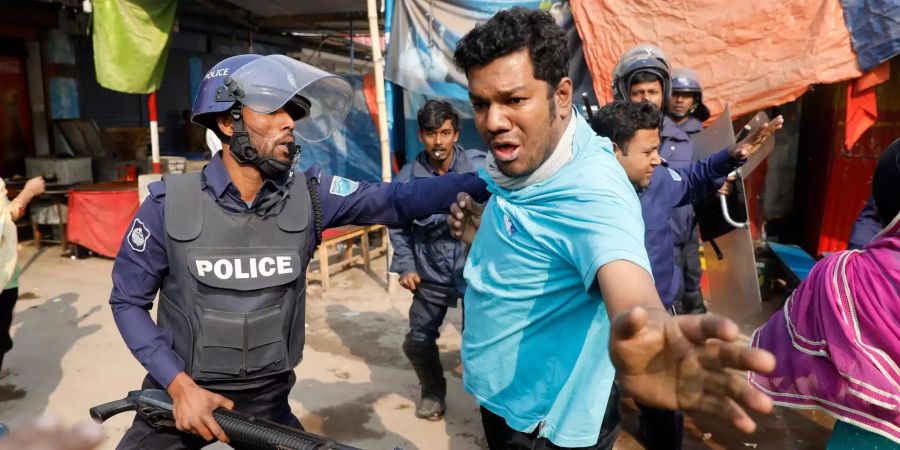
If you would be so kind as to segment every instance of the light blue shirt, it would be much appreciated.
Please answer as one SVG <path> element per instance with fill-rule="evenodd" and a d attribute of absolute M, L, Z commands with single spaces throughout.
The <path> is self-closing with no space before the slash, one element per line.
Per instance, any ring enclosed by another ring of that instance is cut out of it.
<path fill-rule="evenodd" d="M 597 442 L 615 372 L 608 353 L 610 323 L 595 278 L 600 266 L 619 259 L 633 262 L 651 272 L 644 244 L 644 229 L 638 196 L 614 155 L 610 140 L 596 135 L 580 114 L 572 113 L 577 121 L 573 143 L 573 159 L 547 180 L 513 191 L 498 186 L 482 168 L 481 173 L 494 197 L 487 203 L 480 229 L 475 237 L 464 272 L 468 287 L 465 299 L 465 324 L 462 349 L 465 387 L 483 407 L 505 418 L 510 428 L 529 433 L 540 427 L 539 435 L 562 447 L 589 447 Z"/>

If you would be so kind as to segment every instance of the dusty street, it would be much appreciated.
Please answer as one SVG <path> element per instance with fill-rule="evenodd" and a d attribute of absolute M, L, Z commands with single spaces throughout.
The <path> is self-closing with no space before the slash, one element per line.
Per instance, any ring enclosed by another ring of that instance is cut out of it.
<path fill-rule="evenodd" d="M 364 449 L 484 449 L 480 418 L 474 400 L 461 389 L 459 351 L 461 314 L 457 309 L 449 314 L 439 342 L 448 380 L 448 419 L 431 423 L 413 417 L 414 402 L 418 395 L 417 381 L 400 348 L 406 329 L 407 311 L 411 295 L 405 291 L 391 296 L 385 292 L 384 281 L 357 268 L 334 276 L 331 289 L 324 295 L 316 283 L 310 286 L 307 317 L 307 343 L 303 362 L 297 370 L 298 381 L 290 397 L 294 412 L 309 430 Z M 19 421 L 53 411 L 69 422 L 86 419 L 89 406 L 123 397 L 127 391 L 138 387 L 145 372 L 127 350 L 115 328 L 108 304 L 112 260 L 97 258 L 78 260 L 60 257 L 60 246 L 44 247 L 38 254 L 28 241 L 22 245 L 20 260 L 24 267 L 13 329 L 15 347 L 7 356 L 5 364 L 13 373 L 0 381 L 0 421 L 14 427 Z M 823 449 L 832 423 L 822 413 L 804 414 L 780 409 L 777 413 L 762 420 L 762 430 L 748 437 L 727 429 L 716 418 L 696 417 L 688 423 L 685 448 Z M 113 449 L 134 415 L 126 412 L 107 422 L 108 438 L 102 449 Z M 637 429 L 637 416 L 629 411 L 617 449 L 641 449 L 630 433 Z M 373 267 L 378 275 L 384 272 L 384 258 L 377 259 Z"/>

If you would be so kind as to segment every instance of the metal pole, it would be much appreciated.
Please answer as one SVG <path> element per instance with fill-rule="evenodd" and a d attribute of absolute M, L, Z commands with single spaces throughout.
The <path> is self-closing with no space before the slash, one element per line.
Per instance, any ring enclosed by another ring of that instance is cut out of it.
<path fill-rule="evenodd" d="M 148 100 L 148 108 L 150 123 L 151 151 L 153 168 L 153 174 L 160 174 L 160 162 L 159 139 L 157 115 L 156 91 L 149 93 Z"/>

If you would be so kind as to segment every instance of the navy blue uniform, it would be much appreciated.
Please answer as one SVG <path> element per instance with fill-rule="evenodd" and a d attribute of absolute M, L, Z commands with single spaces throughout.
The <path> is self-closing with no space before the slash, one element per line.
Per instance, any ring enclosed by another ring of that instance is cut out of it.
<path fill-rule="evenodd" d="M 112 272 L 113 288 L 110 299 L 115 322 L 128 347 L 159 385 L 166 387 L 178 373 L 184 371 L 185 363 L 173 351 L 171 334 L 156 325 L 149 314 L 161 282 L 169 269 L 166 252 L 164 210 L 166 189 L 162 181 L 149 185 L 150 196 L 143 202 L 134 219 L 145 231 L 140 239 L 134 239 L 133 233 L 126 233 Z M 297 176 L 318 179 L 323 228 L 351 224 L 399 224 L 443 210 L 448 210 L 459 192 L 468 192 L 481 202 L 487 198 L 486 185 L 476 174 L 457 174 L 414 183 L 376 183 L 356 182 L 335 176 L 322 175 L 318 168 L 312 168 Z M 281 186 L 273 180 L 266 180 L 255 200 L 249 204 L 241 199 L 226 170 L 220 152 L 202 171 L 203 188 L 221 207 L 232 212 L 251 213 L 258 207 L 270 202 L 273 196 L 280 195 Z M 315 215 L 311 213 L 311 226 L 315 226 Z"/>
<path fill-rule="evenodd" d="M 874 236 L 884 228 L 881 219 L 876 210 L 873 198 L 870 198 L 861 212 L 854 224 L 848 244 L 848 249 L 860 249 L 870 242 Z"/>
<path fill-rule="evenodd" d="M 677 246 L 671 224 L 679 208 L 707 196 L 714 195 L 719 186 L 719 181 L 742 163 L 732 159 L 727 148 L 684 168 L 671 169 L 666 161 L 654 170 L 648 187 L 639 194 L 645 226 L 645 243 L 657 291 L 666 309 L 672 310 L 674 302 L 682 298 L 684 287 Z M 638 403 L 641 412 L 640 425 L 644 445 L 650 450 L 680 450 L 683 442 L 683 412 L 651 408 Z"/>
<path fill-rule="evenodd" d="M 677 208 L 672 216 L 671 223 L 674 245 L 674 254 L 676 262 L 682 271 L 682 288 L 680 298 L 675 299 L 679 309 L 684 312 L 705 312 L 700 287 L 700 280 L 702 273 L 699 257 L 699 243 L 693 209 L 690 203 Z M 684 169 L 690 166 L 693 161 L 693 152 L 692 137 L 703 128 L 700 121 L 691 117 L 678 126 L 666 115 L 661 133 L 662 140 L 659 154 L 675 169 Z M 724 180 L 726 174 L 719 180 L 719 186 Z"/>
<path fill-rule="evenodd" d="M 438 214 L 410 222 L 399 227 L 390 227 L 390 238 L 395 251 L 390 270 L 402 274 L 417 273 L 422 281 L 415 292 L 409 316 L 411 332 L 420 339 L 438 339 L 438 329 L 442 323 L 448 307 L 455 307 L 464 294 L 466 286 L 462 274 L 465 258 L 464 244 L 451 236 L 445 215 Z M 465 150 L 459 146 L 454 146 L 454 158 L 447 173 L 459 173 L 474 172 L 485 163 L 486 153 L 479 150 Z M 429 165 L 427 153 L 422 152 L 414 160 L 403 167 L 396 178 L 397 182 L 433 178 L 441 176 Z"/>
<path fill-rule="evenodd" d="M 683 286 L 681 269 L 676 263 L 674 237 L 670 224 L 674 212 L 679 206 L 688 205 L 697 200 L 714 194 L 718 188 L 716 181 L 738 167 L 740 163 L 734 160 L 726 149 L 681 169 L 672 169 L 666 160 L 652 173 L 649 187 L 639 193 L 645 227 L 645 244 L 650 261 L 656 287 L 663 303 L 669 310 L 678 298 Z"/>

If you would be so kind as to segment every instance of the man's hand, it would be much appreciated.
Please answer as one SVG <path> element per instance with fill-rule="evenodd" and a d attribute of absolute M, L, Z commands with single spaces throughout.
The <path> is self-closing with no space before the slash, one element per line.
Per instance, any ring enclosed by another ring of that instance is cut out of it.
<path fill-rule="evenodd" d="M 173 401 L 173 414 L 176 420 L 176 426 L 178 430 L 195 434 L 208 441 L 216 439 L 227 444 L 229 439 L 212 415 L 212 411 L 220 407 L 230 410 L 234 407 L 233 401 L 200 387 L 185 373 L 181 371 L 168 386 L 167 390 Z"/>
<path fill-rule="evenodd" d="M 456 202 L 452 204 L 450 208 L 451 212 L 447 217 L 447 221 L 451 228 L 451 235 L 467 244 L 471 245 L 477 231 L 480 226 L 482 214 L 484 210 L 484 206 L 474 201 L 468 193 L 459 193 Z"/>
<path fill-rule="evenodd" d="M 399 280 L 399 284 L 404 288 L 410 291 L 416 291 L 419 283 L 421 282 L 421 278 L 419 276 L 417 272 L 409 272 L 402 275 Z"/>
<path fill-rule="evenodd" d="M 615 317 L 612 326 L 610 348 L 612 360 L 617 369 L 617 381 L 625 393 L 641 403 L 657 408 L 691 410 L 714 414 L 728 419 L 740 430 L 749 433 L 755 430 L 756 424 L 745 411 L 745 407 L 761 413 L 769 413 L 773 406 L 771 398 L 749 385 L 743 371 L 751 370 L 765 374 L 775 369 L 774 356 L 764 350 L 752 349 L 734 342 L 738 334 L 737 326 L 726 318 L 712 314 L 671 317 L 661 309 L 648 309 L 636 307 Z"/>
<path fill-rule="evenodd" d="M 83 422 L 71 427 L 65 427 L 57 416 L 47 415 L 29 424 L 13 430 L 9 435 L 0 439 L 0 450 L 89 450 L 97 448 L 104 438 L 104 430 L 100 424 L 93 422 Z"/>
<path fill-rule="evenodd" d="M 722 187 L 717 191 L 719 195 L 727 196 L 731 195 L 734 189 L 734 184 L 737 177 L 733 175 L 729 175 L 726 180 Z"/>
<path fill-rule="evenodd" d="M 23 189 L 23 193 L 27 193 L 30 198 L 40 195 L 45 192 L 45 182 L 42 177 L 38 176 L 30 179 L 27 181 Z"/>
<path fill-rule="evenodd" d="M 759 149 L 766 140 L 770 137 L 778 130 L 782 128 L 784 122 L 783 117 L 780 115 L 769 122 L 763 124 L 759 127 L 751 134 L 739 142 L 736 143 L 729 148 L 729 152 L 732 158 L 736 160 L 745 160 Z"/>

